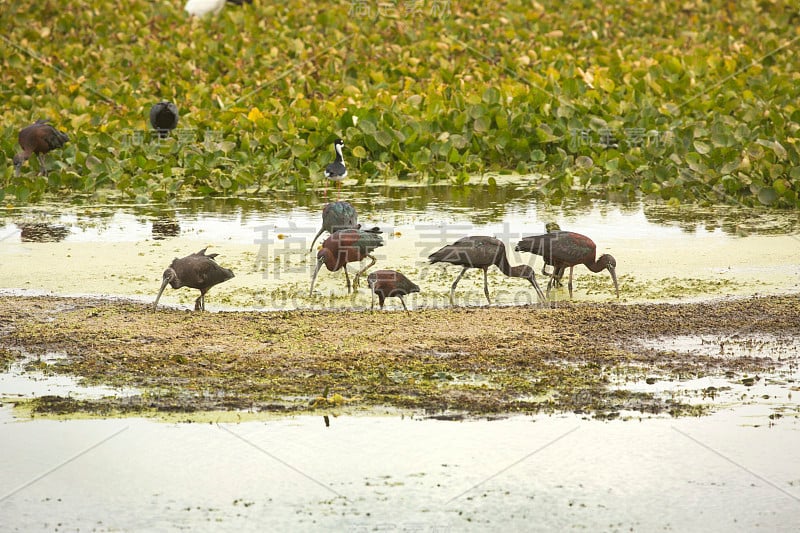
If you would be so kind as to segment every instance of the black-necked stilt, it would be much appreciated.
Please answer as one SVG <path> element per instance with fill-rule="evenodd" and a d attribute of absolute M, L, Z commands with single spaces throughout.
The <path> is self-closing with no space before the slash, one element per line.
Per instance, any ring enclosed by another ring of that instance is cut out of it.
<path fill-rule="evenodd" d="M 338 201 L 341 186 L 341 182 L 347 175 L 347 171 L 343 157 L 342 150 L 344 146 L 344 141 L 339 138 L 334 141 L 334 148 L 336 155 L 334 162 L 327 165 L 324 171 L 324 175 L 326 178 L 337 182 L 337 199 Z M 327 186 L 325 192 L 327 196 Z"/>
<path fill-rule="evenodd" d="M 61 132 L 48 123 L 50 121 L 41 119 L 36 121 L 33 125 L 28 126 L 20 131 L 18 141 L 23 151 L 17 154 L 13 158 L 13 163 L 15 170 L 15 175 L 19 176 L 21 172 L 21 167 L 23 163 L 29 159 L 32 154 L 37 153 L 40 166 L 39 175 L 47 176 L 47 170 L 45 164 L 44 154 L 54 149 L 61 148 L 69 139 L 66 133 Z"/>
<path fill-rule="evenodd" d="M 178 109 L 174 103 L 167 101 L 162 101 L 157 103 L 151 108 L 149 117 L 151 125 L 158 133 L 160 138 L 166 138 L 169 134 L 169 132 L 177 127 L 179 116 Z"/>

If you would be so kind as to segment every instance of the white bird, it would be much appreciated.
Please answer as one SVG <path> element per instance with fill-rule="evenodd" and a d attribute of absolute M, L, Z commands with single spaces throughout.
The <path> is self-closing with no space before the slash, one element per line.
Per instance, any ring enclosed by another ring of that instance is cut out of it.
<path fill-rule="evenodd" d="M 188 0 L 185 6 L 185 10 L 191 15 L 201 17 L 211 13 L 215 15 L 219 13 L 224 7 L 226 3 L 226 0 Z M 243 3 L 251 4 L 253 0 L 227 0 L 227 2 L 242 6 Z"/>
<path fill-rule="evenodd" d="M 191 15 L 199 17 L 202 17 L 210 13 L 217 14 L 225 7 L 226 0 L 188 0 L 185 6 L 185 10 Z"/>

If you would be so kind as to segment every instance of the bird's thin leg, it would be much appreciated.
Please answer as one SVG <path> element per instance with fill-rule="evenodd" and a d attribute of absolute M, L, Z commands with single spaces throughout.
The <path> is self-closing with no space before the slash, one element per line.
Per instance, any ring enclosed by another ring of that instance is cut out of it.
<path fill-rule="evenodd" d="M 451 306 L 455 306 L 454 299 L 454 295 L 456 287 L 458 283 L 468 269 L 468 267 L 464 267 L 461 272 L 453 283 L 451 287 L 450 296 L 450 300 Z"/>
<path fill-rule="evenodd" d="M 372 293 L 371 304 L 371 310 L 375 310 L 374 309 L 375 293 L 373 289 Z"/>
<path fill-rule="evenodd" d="M 41 154 L 38 154 L 38 158 L 40 166 L 40 169 L 39 174 L 42 176 L 47 176 L 47 169 L 45 163 L 45 158 L 43 153 L 39 153 Z"/>
<path fill-rule="evenodd" d="M 195 311 L 201 311 L 202 309 L 202 293 L 201 296 L 198 297 L 195 302 Z"/>
<path fill-rule="evenodd" d="M 572 300 L 573 294 L 573 272 L 574 266 L 570 266 L 570 273 L 568 285 L 570 300 Z"/>
<path fill-rule="evenodd" d="M 399 295 L 399 298 L 404 309 L 407 314 L 409 314 L 409 312 L 407 308 L 402 295 Z"/>
<path fill-rule="evenodd" d="M 492 303 L 489 295 L 488 282 L 488 268 L 484 268 L 483 270 L 484 284 L 484 292 L 490 305 Z"/>
<path fill-rule="evenodd" d="M 357 272 L 356 276 L 354 277 L 353 288 L 354 292 L 357 289 L 359 277 L 368 269 L 373 266 L 376 262 L 376 258 L 371 255 L 366 255 L 372 260 L 369 264 Z"/>
<path fill-rule="evenodd" d="M 345 264 L 343 268 L 345 276 L 346 276 L 347 289 L 348 295 L 351 291 L 351 284 L 348 271 L 347 269 L 347 265 Z"/>

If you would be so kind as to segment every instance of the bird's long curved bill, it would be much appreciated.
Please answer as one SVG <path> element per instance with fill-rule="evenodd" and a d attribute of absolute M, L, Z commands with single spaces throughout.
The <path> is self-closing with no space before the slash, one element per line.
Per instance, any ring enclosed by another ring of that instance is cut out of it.
<path fill-rule="evenodd" d="M 534 277 L 531 281 L 531 282 L 534 288 L 537 293 L 538 301 L 543 304 L 547 300 L 544 294 L 538 284 Z"/>
<path fill-rule="evenodd" d="M 156 298 L 153 304 L 153 311 L 155 311 L 157 307 L 158 302 L 169 281 L 168 279 L 164 279 L 159 290 Z"/>
<path fill-rule="evenodd" d="M 314 245 L 316 241 L 324 231 L 324 228 L 321 228 L 317 234 L 315 236 L 312 241 L 309 251 L 310 253 L 313 249 Z"/>
<path fill-rule="evenodd" d="M 319 259 L 318 261 L 312 277 L 311 288 L 310 286 L 309 297 L 311 297 L 312 296 L 316 278 L 320 269 L 324 263 L 324 259 Z"/>
<path fill-rule="evenodd" d="M 615 289 L 616 293 L 616 297 L 619 298 L 619 293 L 618 282 L 614 267 L 609 266 L 608 269 L 612 279 Z"/>

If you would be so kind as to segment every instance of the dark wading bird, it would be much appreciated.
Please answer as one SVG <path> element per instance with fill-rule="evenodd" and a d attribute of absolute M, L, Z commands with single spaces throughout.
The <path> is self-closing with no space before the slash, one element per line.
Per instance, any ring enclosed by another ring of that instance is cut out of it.
<path fill-rule="evenodd" d="M 456 265 L 463 266 L 462 270 L 452 285 L 450 293 L 450 303 L 454 306 L 454 294 L 457 284 L 469 268 L 483 269 L 484 281 L 484 292 L 490 305 L 491 303 L 488 287 L 488 268 L 492 265 L 496 266 L 507 276 L 528 279 L 536 291 L 540 301 L 544 301 L 545 297 L 537 283 L 533 269 L 526 265 L 510 266 L 507 258 L 504 244 L 500 240 L 487 236 L 472 236 L 462 238 L 452 244 L 446 246 L 430 255 L 428 259 L 431 263 L 444 262 Z"/>
<path fill-rule="evenodd" d="M 323 209 L 322 216 L 322 226 L 312 241 L 309 251 L 313 250 L 314 245 L 316 241 L 323 232 L 327 231 L 332 234 L 337 231 L 343 229 L 358 228 L 357 213 L 355 209 L 349 202 L 343 201 L 339 201 L 326 204 Z"/>
<path fill-rule="evenodd" d="M 26 127 L 20 131 L 18 139 L 20 145 L 23 151 L 17 154 L 12 158 L 16 176 L 20 176 L 22 164 L 29 159 L 32 154 L 37 153 L 40 167 L 39 174 L 45 176 L 47 175 L 44 155 L 52 150 L 60 148 L 69 140 L 67 134 L 60 131 L 49 124 L 49 120 L 45 120 L 39 119 L 32 125 Z"/>
<path fill-rule="evenodd" d="M 596 273 L 607 269 L 611 276 L 615 289 L 617 297 L 619 297 L 618 283 L 615 270 L 616 262 L 613 256 L 605 254 L 596 259 L 596 245 L 589 237 L 574 232 L 564 231 L 555 231 L 548 233 L 526 237 L 519 241 L 515 249 L 517 251 L 529 252 L 543 257 L 546 264 L 552 265 L 554 269 L 547 287 L 548 294 L 556 279 L 562 276 L 567 266 L 570 268 L 568 287 L 571 300 L 573 293 L 573 270 L 576 265 L 584 264 L 588 269 Z"/>
<path fill-rule="evenodd" d="M 160 138 L 165 138 L 169 136 L 170 131 L 176 128 L 178 123 L 179 117 L 178 109 L 174 103 L 167 101 L 162 101 L 152 106 L 149 117 L 151 126 L 157 131 Z"/>
<path fill-rule="evenodd" d="M 371 309 L 374 309 L 374 299 L 377 294 L 380 308 L 383 309 L 386 297 L 399 297 L 404 309 L 408 314 L 408 310 L 402 296 L 416 292 L 420 292 L 420 287 L 412 282 L 403 274 L 393 270 L 379 270 L 369 274 L 367 278 L 368 285 L 372 292 L 372 302 Z"/>
<path fill-rule="evenodd" d="M 234 277 L 233 271 L 219 266 L 214 259 L 219 254 L 215 253 L 205 255 L 206 247 L 200 251 L 179 259 L 175 258 L 169 267 L 164 271 L 161 286 L 153 306 L 155 312 L 159 299 L 168 283 L 174 290 L 183 287 L 188 287 L 200 290 L 200 294 L 195 303 L 195 310 L 205 310 L 204 297 L 207 291 L 212 287 Z"/>
<path fill-rule="evenodd" d="M 353 290 L 357 289 L 360 275 L 376 263 L 376 258 L 370 254 L 376 249 L 384 244 L 379 227 L 367 230 L 357 229 L 348 229 L 336 231 L 323 242 L 322 248 L 317 255 L 317 264 L 313 274 L 309 296 L 313 295 L 313 289 L 317 275 L 323 263 L 331 273 L 343 268 L 346 277 L 348 292 L 352 289 L 346 263 L 358 262 L 367 257 L 371 259 L 370 263 L 356 273 L 352 286 Z"/>
<path fill-rule="evenodd" d="M 326 178 L 337 182 L 337 200 L 338 200 L 341 187 L 341 181 L 347 177 L 347 171 L 343 157 L 342 150 L 344 146 L 343 140 L 339 138 L 334 141 L 334 149 L 336 154 L 335 159 L 333 162 L 327 165 L 324 171 L 324 175 Z M 324 193 L 327 195 L 327 185 Z"/>
<path fill-rule="evenodd" d="M 563 276 L 564 271 L 563 269 L 559 272 L 553 271 L 553 273 L 547 271 L 548 263 L 545 262 L 542 268 L 542 274 L 548 276 L 552 276 L 553 286 L 557 287 L 561 287 L 561 279 Z M 545 226 L 545 232 L 550 233 L 562 230 L 557 222 L 548 222 Z"/>

